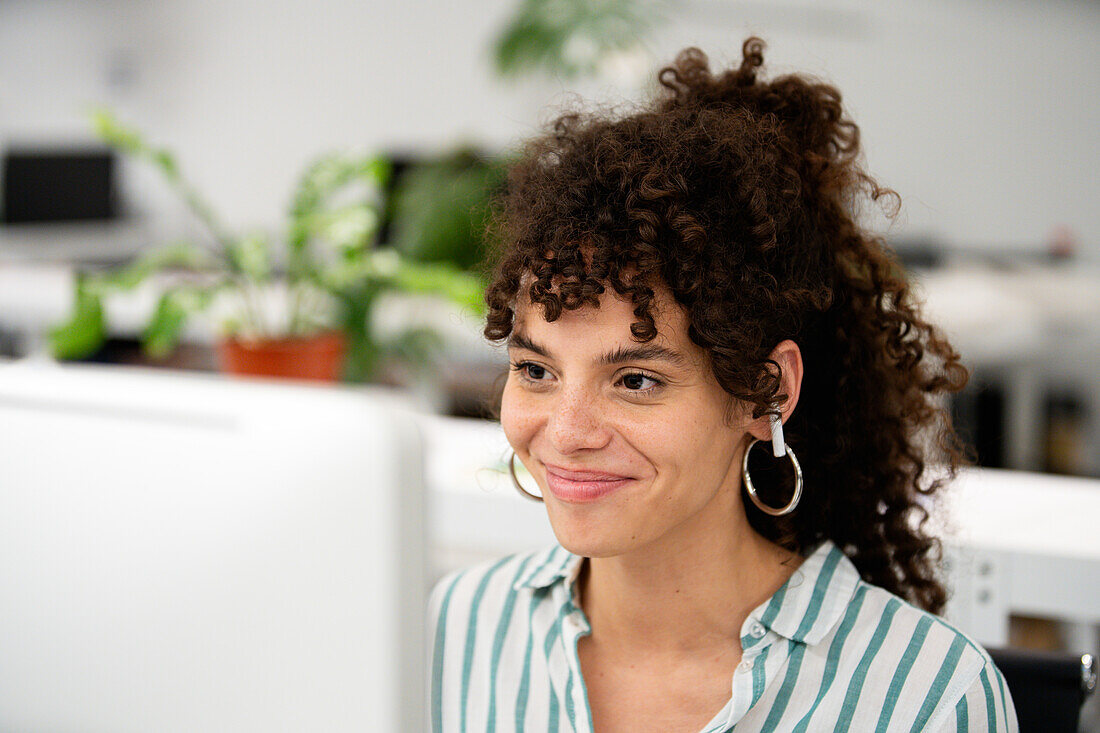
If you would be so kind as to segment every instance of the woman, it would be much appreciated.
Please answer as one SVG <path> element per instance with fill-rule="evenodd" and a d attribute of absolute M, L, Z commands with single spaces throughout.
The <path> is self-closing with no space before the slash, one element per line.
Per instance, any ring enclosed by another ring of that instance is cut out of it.
<path fill-rule="evenodd" d="M 938 543 L 922 529 L 927 500 L 943 482 L 942 463 L 952 472 L 961 460 L 954 433 L 937 399 L 962 387 L 967 375 L 948 343 L 917 313 L 903 277 L 882 244 L 854 221 L 860 201 L 891 196 L 858 168 L 859 129 L 843 115 L 837 90 L 799 76 L 761 80 L 762 42 L 748 39 L 740 67 L 714 76 L 702 51 L 688 49 L 658 75 L 664 91 L 649 107 L 620 118 L 566 114 L 513 165 L 498 219 L 503 251 L 488 293 L 487 338 L 506 342 L 512 365 L 501 403 L 501 423 L 516 456 L 533 476 L 560 546 L 455 574 L 440 582 L 430 600 L 433 626 L 432 712 L 435 731 L 619 731 L 1016 730 L 1015 714 L 1003 679 L 983 649 L 935 616 L 946 600 L 935 570 Z"/>

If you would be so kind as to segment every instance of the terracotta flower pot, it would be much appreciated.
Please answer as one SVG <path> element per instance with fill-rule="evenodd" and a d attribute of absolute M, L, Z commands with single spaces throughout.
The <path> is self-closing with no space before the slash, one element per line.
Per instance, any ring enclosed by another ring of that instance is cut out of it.
<path fill-rule="evenodd" d="M 252 342 L 230 338 L 222 340 L 219 345 L 220 360 L 223 371 L 230 374 L 279 377 L 333 382 L 340 380 L 346 348 L 346 341 L 343 332 L 333 331 L 313 336 L 264 340 Z"/>

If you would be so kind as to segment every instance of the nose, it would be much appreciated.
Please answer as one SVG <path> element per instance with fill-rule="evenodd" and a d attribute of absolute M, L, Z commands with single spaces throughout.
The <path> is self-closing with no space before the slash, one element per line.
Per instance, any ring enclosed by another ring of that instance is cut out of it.
<path fill-rule="evenodd" d="M 599 449 L 610 443 L 611 433 L 603 417 L 599 401 L 585 389 L 562 389 L 555 397 L 555 403 L 549 417 L 547 428 L 547 434 L 553 448 L 562 455 L 571 454 L 579 451 Z"/>

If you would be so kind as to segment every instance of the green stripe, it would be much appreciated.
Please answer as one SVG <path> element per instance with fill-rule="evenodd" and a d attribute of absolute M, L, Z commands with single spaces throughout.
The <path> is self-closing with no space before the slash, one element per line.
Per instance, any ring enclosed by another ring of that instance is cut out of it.
<path fill-rule="evenodd" d="M 549 703 L 550 705 L 548 713 L 547 733 L 558 733 L 559 727 L 559 705 L 556 694 L 552 686 L 549 691 Z"/>
<path fill-rule="evenodd" d="M 536 578 L 546 572 L 560 551 L 565 550 L 559 545 L 555 545 L 548 550 L 541 554 L 545 555 L 541 563 L 536 564 L 523 580 L 521 584 L 527 586 L 535 582 Z M 562 562 L 558 562 L 558 569 L 554 571 L 552 575 L 558 575 L 570 559 L 570 554 L 565 552 L 565 556 Z M 545 581 L 539 580 L 540 585 Z"/>
<path fill-rule="evenodd" d="M 576 660 L 576 664 L 579 669 L 579 656 L 576 651 L 576 644 L 580 637 L 574 637 L 572 654 L 565 642 L 564 634 L 562 634 L 563 647 L 566 651 L 567 662 L 570 669 L 565 690 L 565 700 L 566 712 L 573 730 L 577 730 L 576 707 L 573 695 L 575 680 L 573 660 Z M 574 603 L 571 597 L 566 602 L 564 610 L 569 613 L 583 613 Z M 587 703 L 587 694 L 585 690 L 585 704 L 589 730 L 592 726 L 590 710 Z M 583 675 L 580 679 L 580 684 L 583 690 L 584 684 Z"/>
<path fill-rule="evenodd" d="M 844 644 L 854 625 L 860 611 L 868 586 L 864 584 L 860 584 L 832 641 L 829 650 L 819 692 L 812 707 L 799 722 L 792 733 L 805 733 L 812 717 L 821 703 L 835 678 Z"/>
<path fill-rule="evenodd" d="M 743 651 L 751 648 L 761 641 L 765 637 L 761 636 L 759 639 L 749 635 L 741 638 L 742 643 L 742 647 Z"/>
<path fill-rule="evenodd" d="M 531 583 L 537 575 L 543 571 L 550 563 L 552 559 L 557 553 L 561 546 L 555 545 L 548 550 L 541 553 L 545 555 L 541 563 L 536 564 L 522 581 L 523 586 Z"/>
<path fill-rule="evenodd" d="M 833 547 L 830 551 L 821 569 L 812 594 L 809 607 L 796 632 L 794 638 L 801 641 L 812 628 L 820 613 L 823 601 L 829 584 L 834 574 L 842 554 L 837 548 Z"/>
<path fill-rule="evenodd" d="M 525 714 L 529 696 L 530 682 L 530 667 L 533 650 L 533 639 L 534 635 L 533 620 L 535 611 L 540 601 L 546 594 L 546 589 L 533 589 L 529 606 L 528 627 L 528 636 L 525 651 L 523 669 L 517 695 L 515 713 L 515 730 L 522 731 L 525 727 Z M 558 546 L 551 550 L 543 567 L 547 564 L 557 551 Z"/>
<path fill-rule="evenodd" d="M 570 612 L 571 602 L 567 600 L 560 608 L 553 624 L 544 642 L 544 654 L 548 660 L 552 648 L 561 634 L 564 617 Z M 568 553 L 558 572 L 561 572 L 570 559 Z"/>
<path fill-rule="evenodd" d="M 932 618 L 928 616 L 922 616 L 918 621 L 912 636 L 894 672 L 885 698 L 876 729 L 877 733 L 882 733 L 888 729 L 891 717 L 908 675 L 914 663 L 922 648 L 932 622 Z"/>
<path fill-rule="evenodd" d="M 565 552 L 564 556 L 553 574 L 556 582 L 564 577 L 566 568 L 572 560 L 573 556 L 568 551 L 564 551 L 564 548 L 560 548 Z M 548 566 L 549 561 L 547 563 Z"/>
<path fill-rule="evenodd" d="M 548 667 L 550 663 L 550 652 L 560 636 L 564 617 L 568 612 L 568 605 L 564 604 L 561 608 L 544 642 L 544 653 Z M 551 679 L 550 696 L 552 703 L 550 714 L 549 730 L 556 731 L 558 727 L 559 704 L 554 686 Z M 572 682 L 571 675 L 568 682 Z"/>
<path fill-rule="evenodd" d="M 956 729 L 959 731 L 968 731 L 969 729 L 967 699 L 965 694 L 960 700 L 955 709 L 956 713 Z"/>
<path fill-rule="evenodd" d="M 750 704 L 750 708 L 758 702 L 764 691 L 765 685 L 766 658 L 774 645 L 766 648 L 755 658 L 752 676 L 753 678 L 753 696 Z"/>
<path fill-rule="evenodd" d="M 445 593 L 437 623 L 433 652 L 432 691 L 432 717 L 433 725 L 432 730 L 436 733 L 442 733 L 442 692 L 443 662 L 446 624 L 451 597 L 459 580 L 462 576 L 458 574 L 452 582 Z"/>
<path fill-rule="evenodd" d="M 901 605 L 900 601 L 896 598 L 891 598 L 885 608 L 870 642 L 861 659 L 849 684 L 842 706 L 837 727 L 834 733 L 841 733 L 849 729 L 866 677 L 868 669 L 875 656 L 879 651 L 886 637 L 894 616 Z"/>
<path fill-rule="evenodd" d="M 572 554 L 567 551 L 565 556 L 557 572 L 564 578 L 565 576 L 565 569 L 572 561 L 574 557 Z"/>
<path fill-rule="evenodd" d="M 762 729 L 767 731 L 778 730 L 778 724 L 789 702 L 792 693 L 797 684 L 797 680 L 806 645 L 801 643 L 793 642 L 794 647 L 789 656 L 787 670 L 781 687 L 772 706 Z"/>
<path fill-rule="evenodd" d="M 573 703 L 572 694 L 574 683 L 574 676 L 571 668 L 565 690 L 565 701 L 567 717 L 569 718 L 570 723 L 574 730 L 576 729 L 575 707 Z"/>
<path fill-rule="evenodd" d="M 539 603 L 541 592 L 536 589 L 532 594 L 529 608 L 527 641 L 525 647 L 523 669 L 517 694 L 515 712 L 515 729 L 519 731 L 524 729 L 524 719 L 529 695 L 530 683 L 530 665 L 532 656 L 534 631 L 533 626 L 533 618 L 535 610 Z"/>
<path fill-rule="evenodd" d="M 568 606 L 563 606 L 559 611 L 544 641 L 544 653 L 548 660 L 552 648 L 561 632 L 562 624 L 564 618 L 568 613 Z"/>
<path fill-rule="evenodd" d="M 790 580 L 788 580 L 772 597 L 760 619 L 760 623 L 764 626 L 770 628 L 770 626 L 777 616 L 781 608 Z M 758 639 L 750 636 L 742 638 L 742 646 L 743 650 L 747 650 L 762 640 L 764 637 Z"/>
<path fill-rule="evenodd" d="M 791 581 L 789 580 L 774 594 L 761 618 L 761 622 L 766 626 L 770 626 L 777 616 L 781 608 L 786 593 Z"/>
<path fill-rule="evenodd" d="M 988 676 L 988 668 L 984 668 L 980 675 L 986 697 L 986 709 L 988 726 L 988 730 L 992 732 L 996 731 L 996 713 L 994 703 L 994 694 Z"/>
<path fill-rule="evenodd" d="M 994 665 L 993 670 L 998 682 L 998 684 L 1000 691 L 1000 698 L 1006 726 L 1008 725 L 1009 717 L 1007 713 L 1008 697 L 1005 692 L 1003 676 L 1000 671 Z"/>
<path fill-rule="evenodd" d="M 496 728 L 496 704 L 497 678 L 500 659 L 505 639 L 510 626 L 515 604 L 519 594 L 514 589 L 514 584 L 523 574 L 533 558 L 529 556 L 521 564 L 513 580 L 513 585 L 509 587 L 509 592 L 495 632 L 490 667 L 490 692 L 487 728 L 487 733 L 494 733 Z"/>
<path fill-rule="evenodd" d="M 968 642 L 963 636 L 957 635 L 950 646 L 937 674 L 934 679 L 912 727 L 911 732 L 922 730 L 925 724 L 937 707 L 950 681 L 956 670 L 963 651 Z"/>
<path fill-rule="evenodd" d="M 461 687 L 461 706 L 460 729 L 463 733 L 466 732 L 468 692 L 475 649 L 478 615 L 480 604 L 492 577 L 501 567 L 511 561 L 513 557 L 506 557 L 494 564 L 481 578 L 471 602 L 465 643 Z"/>
<path fill-rule="evenodd" d="M 583 610 L 577 607 L 570 598 L 569 603 L 573 610 L 579 612 L 584 620 L 585 624 L 581 634 L 574 638 L 572 653 L 572 659 L 576 660 L 576 664 L 578 671 L 580 666 L 579 657 L 577 646 L 580 638 L 591 634 L 591 626 L 584 614 Z M 582 674 L 579 674 L 579 683 L 584 704 L 585 722 L 585 726 L 587 730 L 593 730 L 593 719 L 585 682 Z M 574 719 L 573 726 L 575 730 L 578 728 Z M 572 670 L 571 673 L 570 681 L 572 681 Z M 570 716 L 574 715 L 571 711 Z"/>

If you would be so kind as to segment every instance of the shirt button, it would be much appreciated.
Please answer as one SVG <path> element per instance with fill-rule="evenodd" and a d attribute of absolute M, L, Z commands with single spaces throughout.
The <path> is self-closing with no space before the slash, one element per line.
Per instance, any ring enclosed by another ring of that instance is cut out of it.
<path fill-rule="evenodd" d="M 763 637 L 766 633 L 765 629 L 760 623 L 754 622 L 750 628 L 750 635 L 754 638 L 758 639 Z"/>
<path fill-rule="evenodd" d="M 739 669 L 744 672 L 747 672 L 751 670 L 753 666 L 753 662 L 749 660 L 743 660 L 738 666 Z"/>

